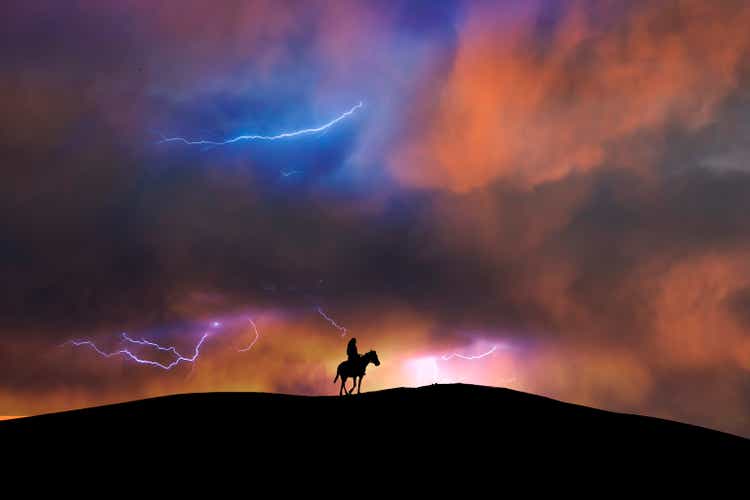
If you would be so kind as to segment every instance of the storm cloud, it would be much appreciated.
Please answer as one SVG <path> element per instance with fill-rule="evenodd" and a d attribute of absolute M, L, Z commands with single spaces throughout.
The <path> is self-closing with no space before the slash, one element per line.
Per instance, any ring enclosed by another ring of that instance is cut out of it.
<path fill-rule="evenodd" d="M 377 348 L 383 364 L 368 380 L 371 388 L 439 381 L 463 381 L 502 385 L 605 408 L 663 416 L 749 435 L 750 305 L 750 153 L 746 140 L 750 127 L 750 8 L 741 1 L 607 2 L 537 0 L 520 2 L 247 2 L 85 2 L 3 6 L 0 143 L 3 178 L 0 189 L 0 414 L 26 414 L 174 392 L 242 389 L 326 394 L 346 341 L 316 310 L 323 308 L 366 348 Z M 88 338 L 114 350 L 123 330 L 191 350 L 203 331 L 212 333 L 197 363 L 166 372 L 64 344 L 72 338 Z M 362 100 L 364 108 L 325 132 L 278 142 L 249 142 L 210 148 L 159 142 L 165 135 L 218 140 L 244 133 L 271 134 L 324 124 Z M 476 361 L 441 358 L 446 352 L 481 353 L 494 346 L 493 354 Z M 252 338 L 251 317 L 262 334 L 250 352 L 236 352 Z"/>

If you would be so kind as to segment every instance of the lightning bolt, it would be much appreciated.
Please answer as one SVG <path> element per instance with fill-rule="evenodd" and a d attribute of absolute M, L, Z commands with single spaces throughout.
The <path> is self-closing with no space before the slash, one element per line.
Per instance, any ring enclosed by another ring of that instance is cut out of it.
<path fill-rule="evenodd" d="M 134 340 L 123 333 L 122 339 L 127 342 L 154 347 L 160 350 L 173 352 L 176 356 L 175 360 L 168 364 L 164 364 L 159 362 L 140 358 L 136 355 L 127 349 L 121 349 L 111 352 L 106 352 L 97 347 L 95 343 L 89 340 L 73 340 L 66 342 L 77 347 L 82 346 L 88 346 L 103 357 L 108 358 L 116 356 L 123 356 L 132 360 L 138 363 L 160 368 L 164 370 L 170 370 L 182 362 L 186 362 L 193 363 L 198 357 L 200 353 L 200 349 L 209 334 L 205 332 L 196 346 L 192 357 L 187 357 L 178 353 L 174 347 L 170 347 L 166 348 L 150 341 L 142 340 Z"/>
<path fill-rule="evenodd" d="M 469 356 L 458 353 L 454 353 L 446 355 L 441 356 L 442 361 L 447 361 L 455 357 L 456 358 L 467 360 L 478 360 L 490 355 L 498 349 L 497 344 L 489 350 L 481 354 L 477 355 Z"/>
<path fill-rule="evenodd" d="M 475 355 L 467 355 L 456 352 L 449 354 L 445 354 L 439 357 L 434 356 L 430 356 L 414 359 L 410 361 L 417 370 L 417 377 L 418 383 L 426 379 L 431 381 L 431 383 L 438 383 L 440 379 L 440 372 L 439 361 L 448 361 L 455 358 L 472 361 L 481 359 L 491 355 L 501 347 L 501 345 L 494 345 L 492 348 L 485 352 Z"/>
<path fill-rule="evenodd" d="M 256 326 L 256 325 L 252 319 L 249 319 L 249 321 L 252 326 L 255 333 L 255 337 L 253 341 L 246 347 L 238 350 L 238 352 L 246 352 L 250 350 L 255 344 L 258 340 L 260 336 L 259 332 Z"/>
<path fill-rule="evenodd" d="M 138 340 L 133 339 L 128 336 L 124 331 L 121 335 L 123 341 L 139 345 L 150 346 L 162 351 L 169 351 L 179 358 L 183 356 L 173 346 L 167 347 L 162 346 L 158 344 L 144 339 Z"/>
<path fill-rule="evenodd" d="M 341 332 L 341 336 L 345 336 L 348 332 L 348 330 L 344 327 L 339 325 L 320 308 L 322 307 L 317 307 L 317 310 L 320 315 L 326 320 L 335 328 Z"/>
<path fill-rule="evenodd" d="M 349 110 L 343 113 L 336 118 L 323 125 L 317 127 L 282 133 L 275 135 L 241 135 L 222 141 L 216 141 L 201 139 L 195 140 L 191 140 L 181 137 L 164 138 L 157 143 L 180 142 L 189 145 L 202 145 L 219 146 L 231 144 L 242 141 L 272 141 L 296 137 L 299 136 L 312 134 L 324 131 L 350 116 L 365 105 L 361 101 Z"/>

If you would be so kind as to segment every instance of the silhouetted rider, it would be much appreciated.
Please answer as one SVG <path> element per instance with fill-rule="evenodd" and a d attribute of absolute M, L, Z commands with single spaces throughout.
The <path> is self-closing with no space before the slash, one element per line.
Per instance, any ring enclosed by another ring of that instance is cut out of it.
<path fill-rule="evenodd" d="M 352 362 L 357 361 L 360 357 L 357 350 L 356 342 L 356 338 L 352 338 L 348 343 L 347 348 L 347 356 L 349 361 Z"/>

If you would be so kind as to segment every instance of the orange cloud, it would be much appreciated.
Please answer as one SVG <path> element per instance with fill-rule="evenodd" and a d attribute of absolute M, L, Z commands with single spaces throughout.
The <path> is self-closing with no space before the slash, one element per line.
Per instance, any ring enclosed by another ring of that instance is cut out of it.
<path fill-rule="evenodd" d="M 660 361 L 672 367 L 701 368 L 720 365 L 732 365 L 750 371 L 750 343 L 743 326 L 732 312 L 732 301 L 736 294 L 750 285 L 750 268 L 747 250 L 738 249 L 731 252 L 715 252 L 684 259 L 672 265 L 656 281 L 653 305 L 655 320 L 655 333 L 652 339 Z"/>
<path fill-rule="evenodd" d="M 429 103 L 420 103 L 424 128 L 406 139 L 392 156 L 392 168 L 397 178 L 409 185 L 467 191 L 501 178 L 527 187 L 563 177 L 573 171 L 588 171 L 606 161 L 633 166 L 626 152 L 611 156 L 608 151 L 637 134 L 658 134 L 672 122 L 693 130 L 709 123 L 719 102 L 737 86 L 737 71 L 750 44 L 746 26 L 750 23 L 750 6 L 737 2 L 712 3 L 684 0 L 666 9 L 662 3 L 634 6 L 613 24 L 605 27 L 577 1 L 566 10 L 546 45 L 537 38 L 536 21 L 543 4 L 530 1 L 510 26 L 498 23 L 495 5 L 473 4 L 461 32 L 454 64 L 442 88 L 429 96 Z M 641 148 L 654 148 L 655 143 L 640 141 Z M 632 158 L 638 161 L 644 156 L 640 152 Z"/>

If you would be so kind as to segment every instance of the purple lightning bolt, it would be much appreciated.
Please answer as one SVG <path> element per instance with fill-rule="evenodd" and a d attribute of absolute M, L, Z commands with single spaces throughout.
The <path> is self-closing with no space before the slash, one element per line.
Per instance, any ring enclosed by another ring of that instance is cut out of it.
<path fill-rule="evenodd" d="M 156 343 L 149 341 L 145 339 L 137 340 L 131 338 L 124 332 L 120 335 L 124 341 L 135 344 L 153 347 L 158 350 L 172 352 L 175 356 L 180 357 L 184 357 L 173 346 L 167 347 L 162 346 Z"/>
<path fill-rule="evenodd" d="M 345 327 L 341 326 L 338 324 L 330 317 L 319 307 L 318 306 L 317 310 L 320 315 L 325 319 L 335 328 L 341 332 L 341 336 L 345 336 L 348 332 L 348 331 Z"/>
<path fill-rule="evenodd" d="M 238 352 L 246 352 L 250 350 L 255 344 L 258 340 L 260 336 L 259 332 L 256 326 L 256 325 L 252 319 L 248 319 L 253 328 L 255 333 L 255 337 L 253 341 L 246 347 L 238 350 Z"/>
<path fill-rule="evenodd" d="M 170 347 L 166 348 L 152 342 L 144 340 L 139 341 L 132 339 L 123 332 L 122 339 L 128 342 L 140 345 L 147 345 L 165 351 L 171 351 L 177 356 L 175 360 L 168 364 L 164 364 L 159 362 L 140 358 L 136 355 L 127 349 L 120 349 L 109 353 L 102 350 L 89 340 L 72 340 L 67 342 L 77 347 L 86 345 L 90 347 L 101 356 L 108 358 L 116 356 L 124 356 L 138 363 L 156 367 L 166 370 L 170 370 L 182 362 L 186 362 L 193 363 L 198 357 L 200 353 L 200 348 L 208 336 L 205 332 L 196 346 L 192 357 L 187 357 L 178 353 L 174 347 Z"/>
<path fill-rule="evenodd" d="M 474 360 L 481 359 L 495 352 L 498 348 L 497 344 L 489 350 L 481 354 L 477 355 L 469 356 L 458 353 L 454 353 L 447 355 L 440 356 L 443 361 L 447 361 L 455 357 L 466 360 Z"/>

